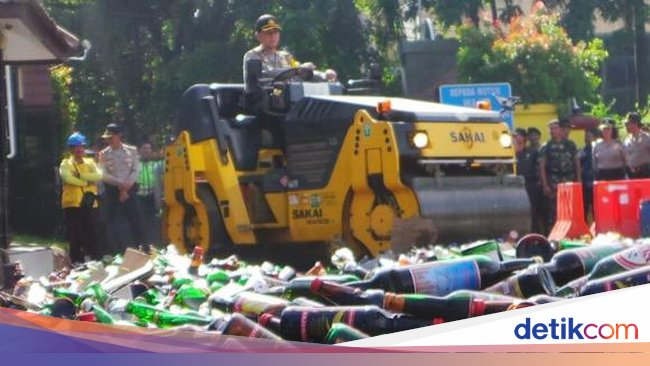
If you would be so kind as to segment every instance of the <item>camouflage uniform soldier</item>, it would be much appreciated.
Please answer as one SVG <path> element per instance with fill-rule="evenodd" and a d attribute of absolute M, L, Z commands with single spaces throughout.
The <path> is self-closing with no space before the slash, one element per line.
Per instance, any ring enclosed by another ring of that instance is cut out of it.
<path fill-rule="evenodd" d="M 550 135 L 553 137 L 541 148 L 538 159 L 540 166 L 540 176 L 542 185 L 546 199 L 547 209 L 547 219 L 548 229 L 551 230 L 555 224 L 557 211 L 557 202 L 556 200 L 558 184 L 569 182 L 581 182 L 581 171 L 577 146 L 565 137 L 565 133 L 557 120 L 549 122 Z"/>

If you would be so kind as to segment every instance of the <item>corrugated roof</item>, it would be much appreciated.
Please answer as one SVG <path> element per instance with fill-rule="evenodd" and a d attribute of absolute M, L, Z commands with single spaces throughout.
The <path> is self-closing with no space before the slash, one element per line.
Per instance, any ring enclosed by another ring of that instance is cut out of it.
<path fill-rule="evenodd" d="M 0 0 L 0 19 L 19 18 L 39 39 L 47 49 L 59 59 L 64 59 L 78 53 L 80 47 L 80 43 L 78 38 L 66 29 L 60 26 L 51 18 L 43 7 L 40 1 L 34 0 Z"/>

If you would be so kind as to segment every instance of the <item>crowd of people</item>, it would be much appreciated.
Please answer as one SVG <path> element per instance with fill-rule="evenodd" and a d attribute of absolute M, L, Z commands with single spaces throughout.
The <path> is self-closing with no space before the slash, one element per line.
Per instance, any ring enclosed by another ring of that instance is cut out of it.
<path fill-rule="evenodd" d="M 650 135 L 645 129 L 639 113 L 630 113 L 625 122 L 627 137 L 621 142 L 617 127 L 613 120 L 605 118 L 597 129 L 586 130 L 584 136 L 585 148 L 579 149 L 569 138 L 571 127 L 568 121 L 553 120 L 548 124 L 550 140 L 542 146 L 540 145 L 541 131 L 535 128 L 517 129 L 514 134 L 518 174 L 524 177 L 532 212 L 531 232 L 548 235 L 555 224 L 557 205 L 556 195 L 558 184 L 570 182 L 582 183 L 586 217 L 593 217 L 593 187 L 595 181 L 613 181 L 629 179 L 650 179 Z"/>
<path fill-rule="evenodd" d="M 88 258 L 95 260 L 106 254 L 122 253 L 128 247 L 160 242 L 160 219 L 162 196 L 162 177 L 164 166 L 161 153 L 155 152 L 151 143 L 147 142 L 142 144 L 139 149 L 123 142 L 123 135 L 121 127 L 115 124 L 109 124 L 102 137 L 103 147 L 97 154 L 97 162 L 88 154 L 86 137 L 78 131 L 74 133 L 66 140 L 70 155 L 61 162 L 59 170 L 62 183 L 62 205 L 71 262 L 82 263 Z"/>

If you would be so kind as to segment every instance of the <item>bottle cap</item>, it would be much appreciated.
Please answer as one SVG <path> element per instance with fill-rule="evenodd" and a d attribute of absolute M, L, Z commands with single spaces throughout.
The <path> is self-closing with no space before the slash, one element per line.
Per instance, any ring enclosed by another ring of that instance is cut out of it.
<path fill-rule="evenodd" d="M 547 238 L 538 234 L 529 234 L 520 239 L 516 246 L 516 254 L 517 258 L 529 258 L 537 256 L 541 256 L 546 261 L 550 261 L 554 254 L 554 250 L 551 244 Z"/>
<path fill-rule="evenodd" d="M 264 327 L 266 327 L 273 318 L 273 315 L 268 313 L 262 313 L 264 314 L 260 315 L 258 322 L 258 324 Z"/>

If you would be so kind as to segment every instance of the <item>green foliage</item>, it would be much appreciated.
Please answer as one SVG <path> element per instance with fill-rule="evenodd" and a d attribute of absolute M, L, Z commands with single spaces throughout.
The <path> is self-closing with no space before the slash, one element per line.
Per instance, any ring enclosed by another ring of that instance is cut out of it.
<path fill-rule="evenodd" d="M 71 96 L 70 87 L 72 83 L 72 68 L 61 65 L 49 70 L 52 78 L 55 102 L 55 104 L 58 108 L 57 113 L 63 131 L 66 132 L 71 131 L 77 122 L 79 107 L 74 98 Z M 59 139 L 59 146 L 64 146 L 64 141 L 67 136 L 64 134 L 60 134 Z"/>
<path fill-rule="evenodd" d="M 312 61 L 320 68 L 335 68 L 341 79 L 358 78 L 371 62 L 381 62 L 388 67 L 398 61 L 396 47 L 401 19 L 398 0 L 324 0 L 320 1 L 286 0 L 267 1 L 263 0 L 44 0 L 44 6 L 57 21 L 77 35 L 90 40 L 94 45 L 87 60 L 81 63 L 70 63 L 72 70 L 66 99 L 73 100 L 79 108 L 76 112 L 77 126 L 91 138 L 99 135 L 107 123 L 116 121 L 123 124 L 131 141 L 153 140 L 161 143 L 171 132 L 179 96 L 194 83 L 242 83 L 242 55 L 256 44 L 253 34 L 253 25 L 258 16 L 264 13 L 276 13 L 283 25 L 283 45 L 301 61 Z"/>
<path fill-rule="evenodd" d="M 582 101 L 594 101 L 597 95 L 596 91 L 601 82 L 598 72 L 600 67 L 608 55 L 600 39 L 573 44 L 566 32 L 558 23 L 558 16 L 542 9 L 538 9 L 526 17 L 516 17 L 509 23 L 508 31 L 496 26 L 484 27 L 463 26 L 459 31 L 460 50 L 458 54 L 459 78 L 464 82 L 508 82 L 512 84 L 514 93 L 522 97 L 523 103 L 547 103 L 564 104 L 570 98 L 575 97 Z"/>
<path fill-rule="evenodd" d="M 469 19 L 473 25 L 478 25 L 480 20 L 480 14 L 484 7 L 484 1 L 482 0 L 456 0 L 452 1 L 448 0 L 407 0 L 406 5 L 409 17 L 415 16 L 418 5 L 422 4 L 423 10 L 427 9 L 434 13 L 439 22 L 445 27 L 450 27 L 460 25 L 465 18 Z M 490 1 L 485 1 L 487 4 Z"/>

